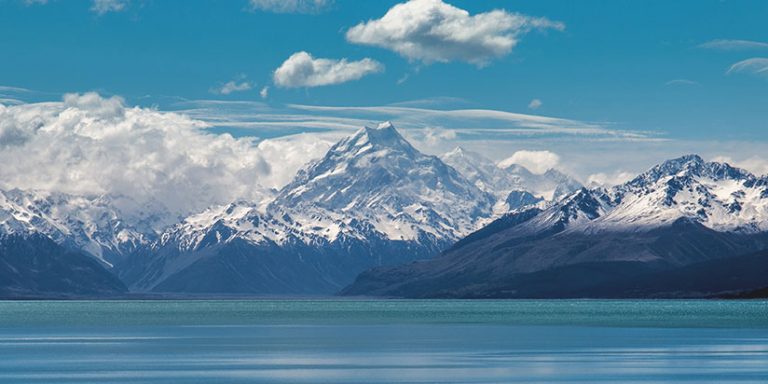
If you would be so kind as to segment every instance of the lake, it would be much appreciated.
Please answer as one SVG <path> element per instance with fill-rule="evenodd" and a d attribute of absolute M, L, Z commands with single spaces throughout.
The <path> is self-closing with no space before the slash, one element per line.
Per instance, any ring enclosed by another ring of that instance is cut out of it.
<path fill-rule="evenodd" d="M 491 301 L 226 300 L 218 301 L 0 301 L 0 383 L 440 383 L 546 382 L 551 383 L 667 383 L 671 382 L 710 383 L 768 383 L 768 301 L 669 301 L 537 300 Z"/>

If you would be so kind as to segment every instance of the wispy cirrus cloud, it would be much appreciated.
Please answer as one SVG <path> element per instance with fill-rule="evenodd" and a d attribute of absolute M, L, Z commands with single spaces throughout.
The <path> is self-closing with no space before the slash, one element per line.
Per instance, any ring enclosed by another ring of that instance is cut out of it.
<path fill-rule="evenodd" d="M 263 11 L 277 13 L 300 13 L 304 14 L 317 13 L 327 9 L 333 4 L 333 0 L 249 0 L 249 9 L 255 11 Z"/>
<path fill-rule="evenodd" d="M 126 10 L 131 0 L 91 0 L 91 5 L 90 10 L 100 16 L 112 12 L 120 12 Z M 45 5 L 50 2 L 47 0 L 23 0 L 23 3 L 28 6 L 37 5 Z"/>
<path fill-rule="evenodd" d="M 112 12 L 120 12 L 126 10 L 129 4 L 129 0 L 92 0 L 92 5 L 90 10 L 100 16 Z"/>
<path fill-rule="evenodd" d="M 288 88 L 315 87 L 339 84 L 359 79 L 367 75 L 384 71 L 384 65 L 367 57 L 358 61 L 349 61 L 345 59 L 337 59 L 315 58 L 309 53 L 302 51 L 293 54 L 274 71 L 273 80 L 278 87 Z"/>
<path fill-rule="evenodd" d="M 502 10 L 496 10 L 472 15 L 467 11 L 438 0 L 412 0 L 391 7 L 383 17 L 358 24 L 347 31 L 346 38 L 350 43 L 375 46 L 391 50 L 410 60 L 428 64 L 439 62 L 464 61 L 482 67 L 492 60 L 509 54 L 523 36 L 531 31 L 551 29 L 561 31 L 565 29 L 565 24 L 544 18 L 527 16 Z"/>
<path fill-rule="evenodd" d="M 728 75 L 736 73 L 742 73 L 749 74 L 762 77 L 768 77 L 768 58 L 751 58 L 736 63 L 730 66 L 726 73 Z"/>
<path fill-rule="evenodd" d="M 8 86 L 0 86 L 0 92 L 4 93 L 8 92 L 17 93 L 28 93 L 33 92 L 32 90 L 20 87 Z"/>
<path fill-rule="evenodd" d="M 686 79 L 672 79 L 674 80 L 667 81 L 664 86 L 696 86 L 701 85 L 700 83 L 692 80 Z"/>
<path fill-rule="evenodd" d="M 726 39 L 716 39 L 703 43 L 698 46 L 700 48 L 730 51 L 743 50 L 747 50 L 768 49 L 768 43 L 764 42 L 746 40 Z"/>
<path fill-rule="evenodd" d="M 501 142 L 521 141 L 541 139 L 576 138 L 594 141 L 618 141 L 633 142 L 666 140 L 657 132 L 616 129 L 615 124 L 604 122 L 592 122 L 488 109 L 447 109 L 445 105 L 437 109 L 437 105 L 410 102 L 376 106 L 328 106 L 289 104 L 280 106 L 248 101 L 231 102 L 219 100 L 200 100 L 177 103 L 175 107 L 177 111 L 194 118 L 205 121 L 217 130 L 264 137 L 273 137 L 308 132 L 346 134 L 363 126 L 389 120 L 406 133 L 430 145 L 450 135 L 459 140 L 479 141 L 490 140 Z M 436 129 L 430 134 L 426 133 L 427 129 Z M 452 98 L 448 105 L 456 103 Z"/>
<path fill-rule="evenodd" d="M 419 129 L 427 127 L 438 127 L 449 128 L 457 132 L 462 138 L 492 138 L 500 140 L 519 139 L 525 137 L 560 136 L 578 136 L 617 140 L 658 140 L 652 132 L 628 131 L 609 128 L 607 123 L 586 122 L 575 120 L 486 109 L 452 109 L 448 110 L 408 107 L 396 105 L 361 107 L 317 106 L 292 104 L 288 106 L 293 109 L 326 115 L 366 117 L 372 121 L 391 120 L 398 122 L 398 126 L 408 129 Z"/>

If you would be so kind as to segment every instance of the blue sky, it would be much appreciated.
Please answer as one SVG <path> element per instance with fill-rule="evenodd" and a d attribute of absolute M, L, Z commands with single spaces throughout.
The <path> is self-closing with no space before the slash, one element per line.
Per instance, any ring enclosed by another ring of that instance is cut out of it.
<path fill-rule="evenodd" d="M 477 148 L 499 138 L 505 146 L 492 150 L 494 158 L 504 157 L 505 148 L 555 151 L 574 163 L 573 170 L 586 176 L 590 154 L 583 151 L 613 150 L 621 163 L 620 153 L 652 144 L 660 155 L 696 150 L 733 159 L 758 158 L 765 143 L 768 117 L 768 1 L 478 1 L 452 0 L 447 3 L 474 16 L 497 10 L 551 23 L 522 32 L 511 28 L 517 42 L 511 49 L 478 59 L 472 43 L 457 47 L 467 52 L 441 53 L 444 60 L 425 60 L 427 53 L 404 54 L 391 47 L 382 47 L 381 35 L 362 43 L 346 35 L 357 24 L 380 19 L 400 1 L 318 0 L 295 1 L 296 9 L 273 9 L 280 2 L 258 0 L 204 1 L 120 0 L 84 1 L 0 0 L 0 86 L 24 88 L 30 92 L 6 90 L 4 97 L 25 101 L 58 100 L 63 93 L 96 91 L 104 95 L 121 95 L 128 104 L 185 110 L 205 120 L 232 114 L 218 129 L 266 138 L 315 130 L 322 133 L 333 128 L 282 124 L 267 130 L 259 120 L 298 114 L 294 105 L 336 107 L 406 106 L 432 110 L 479 109 L 567 119 L 567 128 L 582 129 L 582 134 L 515 135 L 529 141 L 522 143 L 480 128 L 503 128 L 510 120 L 459 116 L 432 119 L 420 126 L 409 110 L 387 111 L 298 108 L 302 114 L 364 120 L 403 119 L 406 128 L 459 129 L 457 135 L 443 135 L 449 139 L 474 141 Z M 324 85 L 280 87 L 273 73 L 292 55 L 304 51 L 317 58 L 354 62 L 370 60 L 351 80 Z M 635 162 L 600 171 L 634 170 L 661 160 L 634 155 Z M 219 103 L 215 111 L 200 108 L 200 100 L 247 101 L 253 104 Z M 572 137 L 592 139 L 588 146 L 568 146 Z M 607 130 L 605 135 L 583 131 L 585 125 Z M 615 138 L 616 145 L 594 141 L 595 136 Z M 220 92 L 229 81 L 231 92 Z M 738 143 L 750 143 L 742 152 Z M 266 98 L 259 93 L 268 86 Z"/>

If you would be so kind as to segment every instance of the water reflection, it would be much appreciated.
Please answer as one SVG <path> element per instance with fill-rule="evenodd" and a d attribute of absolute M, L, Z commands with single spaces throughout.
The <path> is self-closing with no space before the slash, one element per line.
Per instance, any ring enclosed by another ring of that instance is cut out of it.
<path fill-rule="evenodd" d="M 765 329 L 691 328 L 648 328 L 474 324 L 441 324 L 301 325 L 285 326 L 262 324 L 255 326 L 168 326 L 8 327 L 0 328 L 0 382 L 6 383 L 259 383 L 263 382 L 292 383 L 438 383 L 556 382 L 579 383 L 611 382 L 634 383 L 699 382 L 722 383 L 763 383 L 768 381 L 768 334 Z"/>

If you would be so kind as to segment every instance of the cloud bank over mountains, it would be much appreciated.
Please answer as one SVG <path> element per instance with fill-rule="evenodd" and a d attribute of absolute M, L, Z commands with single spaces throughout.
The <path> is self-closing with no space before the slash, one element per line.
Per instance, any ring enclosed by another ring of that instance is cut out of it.
<path fill-rule="evenodd" d="M 98 194 L 107 193 L 130 196 L 140 200 L 158 200 L 174 212 L 182 213 L 202 209 L 214 203 L 224 203 L 239 198 L 260 199 L 266 194 L 258 179 L 270 173 L 270 164 L 258 153 L 251 138 L 236 139 L 227 134 L 216 135 L 205 132 L 206 124 L 178 114 L 137 107 L 129 108 L 119 96 L 106 98 L 94 93 L 64 95 L 64 101 L 0 107 L 0 163 L 0 187 L 45 190 L 79 194 Z"/>
<path fill-rule="evenodd" d="M 411 143 L 426 154 L 441 155 L 458 145 L 483 154 L 505 166 L 520 164 L 539 174 L 554 166 L 587 183 L 613 184 L 663 158 L 693 152 L 741 166 L 758 174 L 768 173 L 761 143 L 660 140 L 651 133 L 617 130 L 606 124 L 492 110 L 470 109 L 438 109 L 440 103 L 422 107 L 425 103 L 360 107 L 294 105 L 276 106 L 259 102 L 207 100 L 181 102 L 169 110 L 127 106 L 124 99 L 117 96 L 107 97 L 94 93 L 64 95 L 61 101 L 0 103 L 0 189 L 20 188 L 80 194 L 114 194 L 162 204 L 173 213 L 181 215 L 240 199 L 259 202 L 269 200 L 274 190 L 286 185 L 307 162 L 322 157 L 336 141 L 365 125 L 374 126 L 379 121 L 392 120 Z M 18 98 L 32 91 L 5 87 L 4 93 Z"/>

